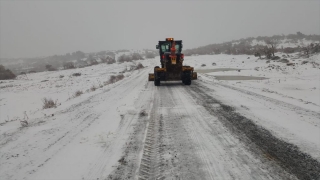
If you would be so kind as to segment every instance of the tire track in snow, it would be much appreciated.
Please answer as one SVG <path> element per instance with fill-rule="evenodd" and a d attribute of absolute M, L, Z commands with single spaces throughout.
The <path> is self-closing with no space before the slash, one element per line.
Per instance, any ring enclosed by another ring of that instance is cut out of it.
<path fill-rule="evenodd" d="M 256 154 L 251 152 L 242 141 L 238 140 L 229 130 L 223 126 L 216 116 L 208 112 L 206 108 L 197 103 L 203 101 L 210 107 L 216 106 L 208 103 L 213 100 L 208 99 L 204 99 L 188 91 L 194 91 L 190 87 L 184 86 L 180 83 L 163 83 L 163 86 L 155 87 L 155 98 L 153 115 L 149 121 L 154 121 L 149 128 L 147 136 L 150 143 L 145 143 L 144 157 L 141 162 L 140 171 L 140 179 L 220 179 L 295 179 L 295 176 L 290 175 L 279 166 L 272 167 L 275 163 L 260 154 Z"/>
<path fill-rule="evenodd" d="M 55 117 L 46 118 L 46 120 L 54 120 L 54 118 L 60 116 L 59 118 L 66 119 L 65 121 L 61 121 L 62 123 L 57 126 L 34 134 L 34 139 L 23 140 L 20 136 L 27 132 L 28 129 L 34 128 L 41 124 L 34 123 L 30 124 L 28 128 L 23 128 L 24 131 L 18 131 L 13 134 L 16 141 L 10 141 L 10 145 L 6 147 L 5 154 L 2 153 L 1 159 L 8 155 L 8 156 L 17 149 L 21 149 L 21 147 L 25 147 L 24 152 L 25 156 L 19 158 L 20 163 L 15 168 L 13 167 L 9 170 L 10 167 L 6 167 L 9 173 L 12 169 L 19 169 L 19 173 L 13 175 L 7 174 L 5 175 L 5 179 L 9 179 L 23 176 L 25 179 L 30 177 L 30 175 L 38 171 L 43 167 L 80 134 L 91 126 L 100 116 L 101 112 L 92 113 L 93 108 L 98 105 L 101 101 L 105 101 L 108 97 L 105 95 L 111 90 L 105 90 L 94 95 L 83 101 L 64 110 L 55 113 Z M 115 87 L 130 81 L 129 78 L 112 86 Z M 130 93 L 132 86 L 125 90 Z M 123 91 L 118 92 L 118 96 L 122 96 Z M 1 163 L 0 167 L 4 167 L 5 163 Z M 137 76 L 144 72 L 135 73 Z M 47 143 L 41 143 L 44 139 Z M 66 127 L 73 127 L 70 129 L 64 128 Z M 38 142 L 36 146 L 34 146 L 35 142 Z M 112 97 L 116 99 L 120 97 Z M 38 156 L 40 152 L 41 156 Z M 6 168 L 0 168 L 4 170 Z M 41 125 L 46 125 L 42 123 Z"/>
<path fill-rule="evenodd" d="M 295 111 L 300 114 L 316 117 L 316 118 L 320 119 L 320 112 L 318 112 L 307 109 L 282 101 L 269 97 L 263 95 L 247 90 L 239 88 L 225 84 L 221 83 L 214 82 L 210 82 L 210 84 L 221 86 L 226 88 L 234 90 L 245 94 L 259 98 L 264 100 L 275 104 L 278 106 L 282 106 L 282 107 L 291 109 Z M 201 74 L 208 77 L 209 75 Z M 197 83 L 197 85 L 200 85 L 200 83 Z M 317 104 L 316 106 L 318 106 Z"/>
<path fill-rule="evenodd" d="M 244 147 L 246 145 L 241 144 L 238 139 L 233 137 L 223 125 L 219 122 L 217 117 L 210 115 L 203 107 L 198 105 L 196 101 L 202 101 L 197 96 L 189 94 L 190 88 L 181 86 L 183 87 L 173 89 L 176 99 L 177 104 L 188 104 L 185 107 L 180 109 L 181 114 L 185 115 L 185 119 L 184 124 L 188 129 L 194 140 L 195 144 L 198 148 L 201 155 L 203 164 L 205 164 L 207 169 L 206 172 L 210 173 L 210 179 L 234 179 L 238 178 L 243 179 L 273 179 L 286 178 L 288 175 L 266 169 L 270 168 L 270 164 L 265 164 Z M 217 107 L 217 104 L 208 104 L 209 99 L 202 99 L 207 106 L 213 107 Z M 197 90 L 196 93 L 200 93 Z"/>
<path fill-rule="evenodd" d="M 184 151 L 186 147 L 192 150 L 197 150 L 192 144 L 191 139 L 182 124 L 183 120 L 182 115 L 177 111 L 179 108 L 174 99 L 173 95 L 167 87 L 155 87 L 155 99 L 149 127 L 148 126 L 147 139 L 144 149 L 144 155 L 141 163 L 139 175 L 139 179 L 202 179 L 206 176 L 201 167 L 200 160 L 194 153 L 194 151 Z"/>
<path fill-rule="evenodd" d="M 253 149 L 258 148 L 269 160 L 273 161 L 278 164 L 287 171 L 294 175 L 300 179 L 316 179 L 320 178 L 320 163 L 312 158 L 311 156 L 300 151 L 298 147 L 275 137 L 267 130 L 262 127 L 257 125 L 251 120 L 243 116 L 238 113 L 230 106 L 226 105 L 215 99 L 209 95 L 200 88 L 199 83 L 197 83 L 196 86 L 190 86 L 191 91 L 187 91 L 191 94 L 189 95 L 197 97 L 200 101 L 209 100 L 221 106 L 218 108 L 213 108 L 204 103 L 200 104 L 204 107 L 213 115 L 217 116 L 222 123 L 232 132 L 237 136 L 245 143 L 254 145 Z"/>
<path fill-rule="evenodd" d="M 148 86 L 143 86 L 143 83 L 146 83 L 143 75 L 145 74 L 147 70 L 143 70 L 138 73 L 130 78 L 120 86 L 118 87 L 123 89 L 117 93 L 123 97 L 120 98 L 130 98 L 130 92 L 137 88 L 141 88 L 142 90 L 139 94 L 138 98 L 135 102 L 135 108 L 139 113 L 132 115 L 128 114 L 124 114 L 121 118 L 118 128 L 116 132 L 115 137 L 110 143 L 104 150 L 103 153 L 98 156 L 95 164 L 89 169 L 88 174 L 83 177 L 85 179 L 133 179 L 136 175 L 140 160 L 139 154 L 142 150 L 142 142 L 147 122 L 145 111 L 148 111 L 148 106 L 144 103 L 150 101 L 151 96 L 149 96 L 147 90 Z M 122 155 L 119 159 L 117 164 L 113 166 L 114 170 L 111 172 L 105 172 L 106 167 L 110 165 L 109 159 L 114 155 L 114 149 L 123 149 Z M 125 140 L 124 147 L 121 142 Z M 114 99 L 119 99 L 119 97 L 115 96 Z M 115 106 L 112 103 L 111 106 Z"/>

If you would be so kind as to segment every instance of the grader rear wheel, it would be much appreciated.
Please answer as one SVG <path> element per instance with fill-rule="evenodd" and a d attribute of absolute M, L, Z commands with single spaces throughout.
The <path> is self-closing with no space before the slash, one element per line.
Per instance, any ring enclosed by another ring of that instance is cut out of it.
<path fill-rule="evenodd" d="M 189 78 L 190 79 L 186 79 L 184 82 L 185 85 L 191 85 L 191 79 Z"/>

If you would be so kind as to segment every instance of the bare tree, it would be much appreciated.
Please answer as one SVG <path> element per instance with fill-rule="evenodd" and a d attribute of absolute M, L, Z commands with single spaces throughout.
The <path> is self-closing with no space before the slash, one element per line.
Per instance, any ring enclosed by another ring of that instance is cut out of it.
<path fill-rule="evenodd" d="M 278 41 L 280 40 L 274 39 L 266 39 L 265 42 L 267 44 L 268 50 L 269 48 L 272 54 L 272 56 L 276 56 L 274 54 L 276 50 L 276 49 L 280 42 Z"/>
<path fill-rule="evenodd" d="M 264 49 L 265 47 L 261 45 L 256 45 L 254 46 L 254 50 L 255 54 L 254 52 L 255 57 L 259 57 L 261 60 L 261 55 L 264 54 Z"/>
<path fill-rule="evenodd" d="M 301 47 L 301 48 L 305 55 L 309 56 L 309 53 L 312 48 L 311 46 L 303 46 L 305 47 Z"/>

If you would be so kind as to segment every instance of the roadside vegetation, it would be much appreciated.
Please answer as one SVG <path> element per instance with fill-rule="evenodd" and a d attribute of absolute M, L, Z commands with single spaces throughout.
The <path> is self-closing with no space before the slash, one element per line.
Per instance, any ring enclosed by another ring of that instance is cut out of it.
<path fill-rule="evenodd" d="M 4 69 L 6 68 L 2 65 L 0 65 L 0 80 L 5 80 L 12 79 L 16 78 L 16 76 L 11 70 L 7 69 Z"/>
<path fill-rule="evenodd" d="M 100 64 L 110 64 L 128 62 L 153 58 L 157 55 L 157 51 L 153 50 L 129 51 L 131 50 L 119 50 L 117 51 L 102 51 L 94 53 L 85 53 L 81 51 L 77 51 L 72 53 L 68 53 L 64 55 L 56 55 L 47 57 L 37 58 L 23 58 L 19 59 L 11 58 L 0 58 L 0 63 L 13 73 L 9 73 L 6 72 L 4 76 L 2 72 L 3 79 L 6 78 L 12 79 L 15 77 L 11 74 L 24 74 L 32 73 L 48 71 L 58 71 L 62 70 L 71 69 L 82 68 Z"/>
<path fill-rule="evenodd" d="M 43 100 L 43 109 L 54 108 L 58 107 L 57 106 L 57 100 L 55 101 L 51 100 L 53 99 L 47 98 L 43 98 L 42 102 Z"/>

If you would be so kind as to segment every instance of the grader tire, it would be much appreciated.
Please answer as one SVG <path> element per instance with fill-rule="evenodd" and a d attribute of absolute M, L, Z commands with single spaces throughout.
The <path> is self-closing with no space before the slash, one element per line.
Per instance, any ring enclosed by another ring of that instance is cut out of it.
<path fill-rule="evenodd" d="M 160 80 L 159 79 L 155 79 L 154 82 L 155 87 L 156 86 L 160 86 Z"/>

